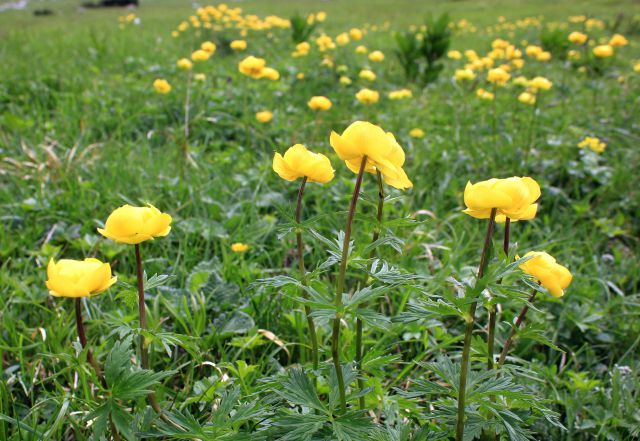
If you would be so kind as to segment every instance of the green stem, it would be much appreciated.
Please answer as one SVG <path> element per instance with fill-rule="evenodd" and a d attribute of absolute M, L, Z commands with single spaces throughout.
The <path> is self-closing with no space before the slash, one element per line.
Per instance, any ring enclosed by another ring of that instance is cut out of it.
<path fill-rule="evenodd" d="M 344 413 L 347 407 L 346 398 L 346 393 L 342 368 L 340 362 L 339 342 L 340 336 L 340 323 L 342 315 L 342 297 L 344 288 L 350 241 L 352 226 L 367 159 L 366 155 L 362 159 L 351 200 L 345 230 L 343 242 L 341 259 L 337 283 L 335 300 L 336 316 L 333 322 L 332 345 L 332 356 L 337 378 L 342 412 Z"/>
<path fill-rule="evenodd" d="M 487 347 L 488 351 L 488 369 L 494 369 L 494 350 L 495 338 L 496 316 L 496 312 L 495 308 L 492 304 L 489 309 L 489 323 Z M 508 259 L 509 252 L 510 234 L 510 218 L 506 216 L 504 231 L 503 248 L 505 255 Z M 503 280 L 498 280 L 499 285 Z"/>
<path fill-rule="evenodd" d="M 502 351 L 499 358 L 497 366 L 499 368 L 503 365 L 507 355 L 510 347 L 513 342 L 514 337 L 517 331 L 524 319 L 528 311 L 530 305 L 533 301 L 537 293 L 537 289 L 534 289 L 529 297 L 527 303 L 523 307 L 519 314 L 507 340 L 506 340 Z"/>
<path fill-rule="evenodd" d="M 359 390 L 362 391 L 365 387 L 362 368 L 363 350 L 363 325 L 362 320 L 358 317 L 356 320 L 356 349 L 355 360 L 359 370 L 358 385 Z M 373 232 L 372 243 L 374 243 L 379 239 L 380 233 L 380 227 L 382 220 L 384 204 L 384 188 L 381 172 L 377 170 L 378 195 L 377 218 L 377 224 Z M 359 406 L 360 410 L 364 410 L 365 406 L 365 397 L 361 396 L 359 399 Z M 374 258 L 376 254 L 376 250 L 375 248 L 371 250 L 370 259 Z M 363 286 L 366 286 L 368 278 L 365 273 L 365 278 Z"/>
<path fill-rule="evenodd" d="M 458 401 L 457 420 L 456 437 L 456 441 L 462 441 L 464 437 L 465 416 L 466 383 L 469 364 L 471 340 L 475 319 L 475 313 L 477 305 L 477 299 L 470 306 L 467 316 L 465 318 L 466 322 L 463 351 L 462 355 Z M 488 254 L 494 230 L 495 224 L 496 209 L 494 207 L 491 211 L 483 248 L 477 277 L 478 283 L 483 276 L 488 263 Z"/>
<path fill-rule="evenodd" d="M 304 191 L 308 178 L 305 176 L 302 180 L 299 188 L 295 216 L 295 220 L 298 225 L 296 234 L 297 246 L 297 253 L 299 269 L 302 284 L 306 285 L 307 282 L 304 261 L 302 232 L 299 225 L 301 222 L 302 200 Z M 312 355 L 312 361 L 314 370 L 318 370 L 318 346 L 317 335 L 314 321 L 311 315 L 311 308 L 307 305 L 304 306 L 311 341 Z M 303 287 L 302 292 L 302 296 L 306 299 L 309 297 Z"/>

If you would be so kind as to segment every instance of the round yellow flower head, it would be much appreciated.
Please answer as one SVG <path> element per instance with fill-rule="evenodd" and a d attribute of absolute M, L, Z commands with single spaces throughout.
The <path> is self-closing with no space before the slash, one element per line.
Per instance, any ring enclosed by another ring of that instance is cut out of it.
<path fill-rule="evenodd" d="M 246 244 L 238 242 L 231 245 L 231 250 L 236 253 L 242 253 L 246 252 L 249 248 L 250 247 Z"/>
<path fill-rule="evenodd" d="M 193 65 L 191 61 L 192 60 L 190 60 L 186 58 L 183 58 L 178 60 L 176 64 L 179 69 L 184 70 L 191 70 Z"/>
<path fill-rule="evenodd" d="M 347 45 L 350 41 L 349 35 L 345 32 L 343 32 L 336 37 L 335 40 L 338 45 L 343 46 Z"/>
<path fill-rule="evenodd" d="M 359 54 L 366 54 L 368 50 L 367 50 L 366 46 L 362 45 L 360 45 L 356 47 L 355 52 Z"/>
<path fill-rule="evenodd" d="M 272 166 L 274 171 L 283 179 L 289 181 L 293 181 L 299 178 L 307 177 L 309 182 L 327 183 L 333 179 L 334 175 L 334 171 L 331 165 L 329 158 L 324 155 L 311 152 L 303 144 L 296 144 L 287 150 L 283 156 L 278 153 L 275 153 Z"/>
<path fill-rule="evenodd" d="M 325 111 L 329 110 L 332 106 L 332 102 L 326 97 L 322 96 L 313 96 L 308 102 L 308 107 L 314 110 L 321 111 Z"/>
<path fill-rule="evenodd" d="M 540 52 L 536 57 L 537 60 L 540 61 L 544 61 L 542 62 L 549 61 L 551 58 L 551 53 L 547 51 L 542 51 L 544 52 Z"/>
<path fill-rule="evenodd" d="M 246 49 L 247 47 L 247 42 L 244 40 L 233 40 L 230 44 L 230 48 L 233 50 L 238 51 L 242 51 Z"/>
<path fill-rule="evenodd" d="M 255 116 L 257 121 L 258 121 L 262 123 L 266 123 L 272 120 L 273 118 L 273 113 L 267 110 L 257 112 Z"/>
<path fill-rule="evenodd" d="M 410 130 L 409 135 L 414 138 L 421 138 L 425 136 L 425 132 L 421 129 L 419 128 L 414 128 Z"/>
<path fill-rule="evenodd" d="M 611 57 L 614 53 L 613 48 L 612 46 L 607 44 L 608 45 L 600 45 L 593 48 L 593 53 L 596 57 L 601 58 L 606 58 Z"/>
<path fill-rule="evenodd" d="M 322 11 L 321 11 L 317 13 L 316 12 L 315 19 L 319 22 L 323 22 L 325 21 L 327 16 L 326 12 Z"/>
<path fill-rule="evenodd" d="M 537 252 L 534 251 L 526 253 L 524 257 L 534 256 L 519 266 L 523 271 L 537 279 L 543 287 L 547 289 L 554 297 L 558 298 L 564 296 L 564 290 L 568 287 L 571 282 L 573 277 L 570 271 L 565 267 L 557 263 L 555 258 L 545 252 Z"/>
<path fill-rule="evenodd" d="M 471 69 L 466 68 L 464 69 L 456 69 L 454 76 L 455 81 L 459 82 L 466 81 L 471 81 L 475 79 L 476 75 Z"/>
<path fill-rule="evenodd" d="M 628 40 L 622 35 L 620 34 L 614 34 L 611 38 L 608 44 L 612 47 L 620 47 L 625 46 L 629 44 Z"/>
<path fill-rule="evenodd" d="M 526 55 L 532 58 L 536 58 L 540 55 L 539 54 L 543 52 L 541 47 L 533 45 L 532 45 L 525 47 L 525 51 Z"/>
<path fill-rule="evenodd" d="M 412 97 L 412 91 L 409 89 L 398 89 L 400 90 L 395 90 L 388 93 L 388 97 L 392 100 L 396 100 L 407 99 Z"/>
<path fill-rule="evenodd" d="M 272 81 L 276 81 L 280 78 L 280 74 L 276 69 L 269 67 L 265 67 L 262 71 L 261 76 L 262 78 L 266 78 Z"/>
<path fill-rule="evenodd" d="M 374 173 L 380 171 L 385 182 L 394 187 L 400 189 L 411 188 L 413 185 L 402 168 L 405 161 L 405 153 L 391 132 L 385 133 L 382 128 L 368 122 L 355 121 L 340 135 L 333 130 L 330 137 L 330 144 L 338 155 L 346 164 L 349 169 L 356 173 L 358 173 L 363 157 L 367 156 L 367 162 L 365 168 L 365 172 Z"/>
<path fill-rule="evenodd" d="M 261 78 L 267 62 L 263 59 L 252 56 L 248 56 L 240 62 L 238 66 L 239 72 L 245 75 L 256 79 Z"/>
<path fill-rule="evenodd" d="M 360 29 L 356 28 L 352 28 L 349 32 L 349 36 L 354 40 L 361 40 L 363 37 L 363 33 Z"/>
<path fill-rule="evenodd" d="M 46 285 L 49 290 L 50 295 L 58 297 L 70 297 L 74 298 L 91 296 L 104 292 L 117 281 L 117 277 L 112 277 L 111 269 L 110 265 L 93 258 L 88 258 L 83 261 L 64 259 L 60 260 L 56 263 L 52 258 L 49 262 L 47 269 L 47 278 Z"/>
<path fill-rule="evenodd" d="M 341 76 L 339 80 L 340 83 L 344 85 L 348 85 L 352 84 L 352 80 L 347 76 Z"/>
<path fill-rule="evenodd" d="M 494 100 L 494 94 L 481 88 L 479 88 L 476 92 L 477 97 L 485 101 L 490 101 Z"/>
<path fill-rule="evenodd" d="M 544 77 L 538 76 L 529 81 L 528 86 L 536 90 L 542 90 L 547 91 L 551 89 L 553 85 L 551 81 Z"/>
<path fill-rule="evenodd" d="M 494 178 L 474 184 L 468 181 L 464 193 L 464 201 L 467 208 L 463 212 L 473 217 L 483 219 L 488 219 L 493 208 L 497 209 L 496 216 L 496 222 L 504 222 L 508 216 L 512 221 L 533 219 L 536 215 L 538 206 L 536 202 L 541 194 L 539 184 L 530 177 L 513 177 L 504 179 L 498 179 Z"/>
<path fill-rule="evenodd" d="M 205 81 L 206 79 L 206 75 L 203 73 L 196 73 L 194 76 L 194 80 L 199 81 Z"/>
<path fill-rule="evenodd" d="M 593 151 L 597 153 L 602 153 L 606 148 L 607 144 L 602 141 L 596 137 L 592 137 L 588 136 L 583 139 L 579 144 L 578 142 L 578 147 L 582 149 L 583 148 L 587 147 Z"/>
<path fill-rule="evenodd" d="M 359 76 L 361 79 L 364 79 L 368 81 L 375 81 L 376 77 L 376 75 L 373 71 L 366 69 L 364 69 L 360 71 Z"/>
<path fill-rule="evenodd" d="M 211 54 L 208 52 L 204 50 L 200 49 L 198 49 L 191 54 L 191 59 L 196 62 L 200 61 L 204 61 L 208 60 Z"/>
<path fill-rule="evenodd" d="M 518 101 L 524 104 L 531 105 L 535 104 L 536 100 L 536 98 L 535 94 L 528 92 L 522 92 L 518 97 Z"/>
<path fill-rule="evenodd" d="M 366 104 L 376 104 L 379 100 L 379 92 L 365 88 L 359 91 L 356 95 L 356 97 L 361 103 Z"/>
<path fill-rule="evenodd" d="M 451 59 L 458 60 L 462 58 L 462 55 L 460 51 L 456 50 L 451 50 L 447 52 L 447 57 Z"/>
<path fill-rule="evenodd" d="M 136 244 L 158 237 L 163 237 L 168 235 L 171 229 L 170 225 L 172 221 L 171 215 L 160 212 L 157 208 L 150 204 L 145 207 L 136 207 L 128 205 L 121 206 L 112 212 L 106 220 L 104 229 L 98 227 L 98 232 L 104 236 L 119 243 Z"/>
<path fill-rule="evenodd" d="M 377 50 L 376 50 L 368 54 L 368 59 L 373 62 L 379 62 L 383 61 L 385 57 L 383 53 L 381 51 Z"/>
<path fill-rule="evenodd" d="M 640 73 L 640 61 L 634 63 L 633 68 L 634 72 L 639 73 Z"/>
<path fill-rule="evenodd" d="M 162 79 L 157 79 L 153 82 L 153 86 L 156 92 L 162 94 L 168 94 L 171 90 L 172 88 L 170 84 L 166 80 Z"/>
<path fill-rule="evenodd" d="M 588 37 L 587 35 L 581 32 L 576 31 L 569 33 L 568 40 L 572 43 L 580 45 L 583 44 L 587 41 Z"/>
<path fill-rule="evenodd" d="M 206 41 L 201 44 L 201 49 L 208 53 L 209 55 L 213 55 L 217 49 L 216 44 L 210 41 Z"/>
<path fill-rule="evenodd" d="M 504 68 L 499 68 L 501 67 L 489 70 L 487 77 L 487 80 L 492 83 L 499 85 L 504 85 L 510 78 L 510 74 L 503 69 Z"/>

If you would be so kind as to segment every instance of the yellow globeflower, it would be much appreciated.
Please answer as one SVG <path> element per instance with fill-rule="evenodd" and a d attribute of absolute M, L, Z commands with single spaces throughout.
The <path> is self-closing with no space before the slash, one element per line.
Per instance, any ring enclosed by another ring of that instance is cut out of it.
<path fill-rule="evenodd" d="M 153 82 L 153 86 L 156 92 L 162 94 L 166 94 L 170 92 L 172 88 L 170 84 L 166 80 L 162 79 L 157 79 Z"/>
<path fill-rule="evenodd" d="M 355 52 L 359 54 L 365 54 L 367 53 L 367 49 L 366 46 L 362 45 L 360 45 L 356 47 Z"/>
<path fill-rule="evenodd" d="M 356 28 L 352 28 L 349 32 L 349 36 L 354 40 L 361 40 L 363 36 L 363 32 L 360 29 Z"/>
<path fill-rule="evenodd" d="M 606 148 L 607 144 L 602 141 L 596 137 L 591 137 L 587 136 L 579 144 L 578 142 L 578 147 L 582 149 L 586 147 L 597 153 L 602 153 Z"/>
<path fill-rule="evenodd" d="M 458 82 L 466 81 L 470 81 L 475 79 L 476 75 L 471 69 L 466 68 L 464 69 L 456 69 L 454 76 L 454 79 Z"/>
<path fill-rule="evenodd" d="M 49 290 L 50 295 L 58 297 L 70 297 L 75 298 L 91 296 L 104 292 L 117 281 L 116 276 L 112 277 L 111 269 L 110 265 L 93 258 L 88 258 L 83 261 L 64 259 L 60 260 L 56 263 L 52 258 L 49 262 L 47 269 L 47 278 L 46 285 Z"/>
<path fill-rule="evenodd" d="M 564 296 L 564 290 L 568 287 L 572 280 L 572 274 L 567 268 L 557 263 L 555 258 L 545 252 L 537 252 L 533 251 L 527 253 L 524 257 L 532 257 L 528 260 L 519 266 L 523 271 L 537 279 L 543 287 L 547 289 L 554 297 L 558 298 Z"/>
<path fill-rule="evenodd" d="M 543 51 L 541 47 L 533 45 L 532 45 L 525 47 L 525 51 L 526 55 L 532 58 L 537 58 L 542 51 Z"/>
<path fill-rule="evenodd" d="M 493 208 L 497 209 L 496 216 L 496 222 L 504 222 L 507 216 L 513 221 L 534 219 L 537 212 L 537 201 L 541 195 L 540 188 L 536 181 L 529 177 L 512 177 L 504 179 L 498 179 L 494 178 L 474 184 L 468 181 L 464 193 L 464 201 L 467 208 L 463 212 L 473 217 L 483 219 L 489 218 Z"/>
<path fill-rule="evenodd" d="M 330 138 L 330 144 L 349 169 L 356 173 L 358 173 L 363 157 L 367 156 L 367 162 L 365 168 L 365 172 L 374 173 L 379 170 L 385 182 L 398 189 L 405 189 L 413 186 L 402 167 L 405 161 L 405 155 L 403 150 L 391 133 L 385 133 L 383 129 L 371 123 L 362 121 L 355 121 L 340 135 L 332 130 Z"/>
<path fill-rule="evenodd" d="M 476 92 L 477 97 L 485 101 L 493 101 L 495 97 L 493 93 L 485 90 L 481 88 L 479 88 Z"/>
<path fill-rule="evenodd" d="M 462 58 L 462 55 L 460 51 L 456 50 L 450 50 L 449 52 L 448 50 L 447 56 L 448 58 L 458 60 Z"/>
<path fill-rule="evenodd" d="M 383 53 L 381 51 L 377 50 L 376 50 L 368 54 L 368 56 L 369 60 L 373 62 L 379 62 L 383 61 L 385 57 Z"/>
<path fill-rule="evenodd" d="M 581 32 L 576 31 L 569 33 L 568 40 L 571 42 L 575 44 L 583 44 L 587 41 L 588 37 L 587 35 Z"/>
<path fill-rule="evenodd" d="M 536 58 L 539 61 L 549 61 L 551 58 L 551 53 L 547 51 L 543 51 L 538 54 Z"/>
<path fill-rule="evenodd" d="M 280 77 L 280 73 L 275 69 L 270 67 L 266 67 L 262 70 L 261 74 L 261 78 L 266 78 L 272 81 L 277 81 Z"/>
<path fill-rule="evenodd" d="M 620 47 L 625 46 L 629 44 L 628 40 L 622 35 L 620 34 L 614 34 L 611 38 L 608 44 L 612 47 Z"/>
<path fill-rule="evenodd" d="M 324 155 L 311 152 L 303 144 L 296 144 L 288 149 L 283 156 L 278 153 L 275 153 L 272 166 L 274 171 L 283 179 L 289 181 L 293 181 L 299 178 L 307 177 L 309 182 L 327 183 L 333 179 L 334 175 L 334 171 L 331 165 L 329 158 Z"/>
<path fill-rule="evenodd" d="M 191 54 L 191 59 L 194 61 L 204 61 L 208 60 L 211 54 L 208 52 L 204 50 L 200 49 L 198 49 Z"/>
<path fill-rule="evenodd" d="M 352 84 L 352 80 L 347 76 L 341 76 L 339 80 L 340 83 L 344 85 L 348 85 Z"/>
<path fill-rule="evenodd" d="M 244 40 L 233 40 L 230 44 L 230 48 L 236 51 L 242 51 L 246 49 L 247 47 L 247 42 Z"/>
<path fill-rule="evenodd" d="M 249 248 L 249 246 L 247 244 L 241 243 L 238 242 L 231 245 L 231 250 L 236 253 L 242 253 L 246 252 Z"/>
<path fill-rule="evenodd" d="M 150 204 L 146 207 L 136 207 L 128 205 L 121 206 L 112 212 L 106 220 L 104 229 L 98 227 L 98 232 L 104 236 L 119 243 L 136 244 L 149 240 L 153 240 L 154 237 L 163 237 L 168 235 L 171 229 L 170 225 L 172 221 L 171 215 L 160 212 L 157 208 Z"/>
<path fill-rule="evenodd" d="M 261 78 L 267 62 L 263 59 L 252 56 L 248 56 L 239 63 L 238 68 L 241 73 L 245 75 L 256 79 Z"/>
<path fill-rule="evenodd" d="M 261 122 L 262 123 L 266 123 L 272 120 L 273 118 L 273 113 L 269 111 L 265 110 L 263 111 L 257 112 L 255 116 L 257 121 Z"/>
<path fill-rule="evenodd" d="M 361 103 L 366 104 L 376 104 L 379 100 L 379 92 L 365 88 L 359 91 L 356 95 L 356 97 Z"/>
<path fill-rule="evenodd" d="M 345 32 L 343 32 L 336 37 L 335 40 L 338 45 L 343 46 L 349 43 L 350 39 L 348 34 Z"/>
<path fill-rule="evenodd" d="M 332 102 L 326 97 L 322 96 L 313 96 L 308 102 L 308 107 L 314 110 L 321 111 L 325 111 L 329 110 L 332 106 Z"/>
<path fill-rule="evenodd" d="M 190 60 L 186 58 L 182 58 L 178 60 L 176 64 L 179 69 L 184 70 L 191 70 L 193 65 L 191 61 L 192 60 Z"/>
<path fill-rule="evenodd" d="M 492 83 L 498 85 L 504 85 L 510 78 L 510 74 L 502 68 L 495 68 L 488 71 L 487 80 Z"/>
<path fill-rule="evenodd" d="M 388 93 L 388 97 L 392 100 L 396 100 L 407 99 L 412 97 L 412 91 L 409 89 L 398 89 L 400 90 L 395 90 Z"/>
<path fill-rule="evenodd" d="M 536 100 L 536 98 L 535 94 L 528 92 L 522 92 L 518 97 L 518 101 L 524 104 L 531 105 L 535 104 Z"/>
<path fill-rule="evenodd" d="M 528 86 L 536 90 L 542 90 L 547 91 L 551 89 L 553 85 L 551 81 L 544 77 L 538 76 L 529 81 Z"/>
<path fill-rule="evenodd" d="M 612 46 L 607 44 L 608 45 L 600 45 L 593 48 L 593 54 L 597 57 L 602 58 L 606 58 L 611 57 L 614 53 L 613 48 Z"/>
<path fill-rule="evenodd" d="M 364 69 L 360 71 L 359 76 L 361 79 L 364 79 L 368 81 L 375 81 L 376 77 L 376 75 L 373 71 L 366 69 Z"/>
<path fill-rule="evenodd" d="M 217 49 L 216 44 L 210 41 L 206 41 L 201 44 L 201 49 L 208 53 L 209 55 L 213 55 Z"/>
<path fill-rule="evenodd" d="M 414 128 L 410 130 L 409 135 L 414 138 L 421 138 L 425 136 L 425 132 L 421 129 L 419 128 Z"/>

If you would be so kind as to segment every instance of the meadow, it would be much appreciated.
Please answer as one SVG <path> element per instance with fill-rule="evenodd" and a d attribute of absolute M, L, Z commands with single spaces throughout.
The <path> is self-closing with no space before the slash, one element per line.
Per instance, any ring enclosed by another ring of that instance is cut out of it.
<path fill-rule="evenodd" d="M 0 13 L 0 440 L 133 440 L 137 439 L 321 441 L 534 440 L 632 440 L 640 438 L 640 187 L 639 168 L 640 6 L 634 1 L 326 1 L 245 1 L 198 5 L 176 0 L 147 1 L 138 9 L 80 9 L 74 0 L 31 3 L 27 10 Z M 51 8 L 53 16 L 34 17 L 37 8 Z"/>

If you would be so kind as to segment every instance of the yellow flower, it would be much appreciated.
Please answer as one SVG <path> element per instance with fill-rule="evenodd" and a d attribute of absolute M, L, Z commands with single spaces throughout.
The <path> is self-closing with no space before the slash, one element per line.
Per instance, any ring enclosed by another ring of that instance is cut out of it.
<path fill-rule="evenodd" d="M 350 35 L 351 39 L 356 40 L 356 41 L 362 39 L 363 35 L 363 33 L 360 29 L 356 28 L 352 28 L 349 32 L 349 37 Z"/>
<path fill-rule="evenodd" d="M 543 90 L 547 91 L 551 89 L 552 85 L 553 85 L 551 81 L 544 77 L 538 76 L 529 81 L 528 86 L 536 90 Z"/>
<path fill-rule="evenodd" d="M 542 48 L 538 46 L 532 45 L 525 47 L 525 51 L 526 55 L 532 58 L 537 58 L 540 53 L 542 53 Z"/>
<path fill-rule="evenodd" d="M 383 61 L 385 57 L 383 53 L 381 51 L 377 50 L 370 53 L 369 53 L 368 57 L 370 61 L 375 62 L 379 62 Z"/>
<path fill-rule="evenodd" d="M 356 93 L 356 97 L 361 103 L 366 104 L 376 104 L 379 100 L 379 92 L 365 88 L 360 90 L 360 91 Z"/>
<path fill-rule="evenodd" d="M 272 81 L 276 81 L 280 78 L 280 74 L 279 73 L 276 69 L 270 67 L 266 67 L 262 70 L 261 77 L 266 78 Z"/>
<path fill-rule="evenodd" d="M 316 12 L 315 19 L 319 22 L 323 22 L 325 21 L 327 16 L 326 12 L 322 11 L 321 11 L 317 13 Z"/>
<path fill-rule="evenodd" d="M 513 84 L 519 86 L 524 87 L 528 87 L 529 85 L 529 80 L 524 76 L 518 76 L 513 80 Z"/>
<path fill-rule="evenodd" d="M 476 92 L 477 97 L 481 99 L 481 100 L 490 101 L 494 100 L 494 94 L 481 88 L 479 88 Z"/>
<path fill-rule="evenodd" d="M 255 116 L 257 121 L 261 122 L 262 123 L 266 123 L 272 120 L 273 116 L 273 113 L 269 111 L 265 110 L 263 111 L 257 112 Z"/>
<path fill-rule="evenodd" d="M 166 94 L 170 92 L 172 88 L 171 86 L 166 80 L 162 79 L 157 79 L 153 82 L 153 86 L 156 92 L 162 94 Z"/>
<path fill-rule="evenodd" d="M 245 75 L 256 79 L 261 78 L 267 62 L 263 59 L 252 56 L 248 56 L 240 62 L 238 66 L 239 72 Z"/>
<path fill-rule="evenodd" d="M 179 69 L 184 70 L 191 70 L 193 65 L 191 61 L 190 60 L 186 58 L 181 58 L 183 59 L 179 59 L 176 64 Z"/>
<path fill-rule="evenodd" d="M 513 221 L 533 219 L 537 212 L 537 201 L 541 194 L 539 186 L 536 181 L 529 177 L 512 177 L 504 179 L 498 179 L 494 178 L 474 184 L 467 183 L 464 193 L 464 201 L 467 208 L 463 212 L 473 217 L 483 219 L 489 218 L 492 209 L 497 209 L 496 216 L 496 222 L 504 222 L 507 216 Z"/>
<path fill-rule="evenodd" d="M 350 39 L 348 34 L 345 31 L 337 36 L 335 40 L 338 45 L 343 46 L 349 43 Z"/>
<path fill-rule="evenodd" d="M 204 61 L 208 60 L 211 54 L 204 50 L 200 49 L 195 51 L 194 51 L 191 56 L 191 57 L 193 61 Z"/>
<path fill-rule="evenodd" d="M 367 49 L 366 46 L 362 45 L 360 45 L 356 47 L 355 52 L 359 54 L 365 54 L 367 53 Z"/>
<path fill-rule="evenodd" d="M 510 74 L 502 68 L 491 69 L 488 73 L 487 78 L 489 82 L 499 85 L 504 85 L 510 78 Z"/>
<path fill-rule="evenodd" d="M 452 50 L 447 53 L 448 58 L 458 60 L 462 58 L 462 54 L 457 50 Z"/>
<path fill-rule="evenodd" d="M 421 138 L 425 136 L 425 134 L 423 130 L 419 128 L 414 128 L 410 130 L 409 135 L 414 138 Z"/>
<path fill-rule="evenodd" d="M 385 182 L 398 189 L 405 189 L 413 186 L 403 169 L 405 158 L 404 152 L 391 133 L 385 133 L 383 129 L 371 123 L 362 121 L 355 121 L 340 135 L 332 130 L 330 138 L 330 144 L 349 169 L 356 173 L 358 173 L 363 157 L 367 156 L 367 162 L 365 168 L 366 172 L 373 173 L 380 171 Z"/>
<path fill-rule="evenodd" d="M 614 53 L 613 48 L 611 45 L 600 45 L 593 48 L 593 53 L 596 57 L 603 58 L 611 57 Z"/>
<path fill-rule="evenodd" d="M 640 73 L 640 62 L 635 62 L 633 66 L 633 68 L 634 72 L 639 73 Z"/>
<path fill-rule="evenodd" d="M 329 110 L 332 106 L 332 102 L 326 97 L 322 96 L 313 96 L 308 102 L 308 107 L 312 109 L 312 110 L 325 111 Z"/>
<path fill-rule="evenodd" d="M 98 232 L 104 236 L 119 243 L 136 244 L 149 240 L 153 240 L 154 237 L 163 237 L 168 235 L 171 229 L 170 225 L 172 221 L 171 215 L 160 212 L 157 208 L 150 204 L 146 207 L 136 207 L 128 205 L 121 206 L 112 212 L 106 220 L 104 229 L 98 228 Z"/>
<path fill-rule="evenodd" d="M 287 150 L 283 156 L 276 152 L 273 159 L 273 170 L 283 179 L 289 181 L 293 181 L 299 178 L 307 177 L 309 182 L 327 183 L 333 179 L 334 175 L 334 171 L 331 165 L 329 158 L 324 155 L 311 152 L 303 144 L 296 144 Z"/>
<path fill-rule="evenodd" d="M 196 73 L 194 76 L 194 80 L 199 81 L 205 81 L 206 79 L 206 75 L 203 73 Z"/>
<path fill-rule="evenodd" d="M 231 245 L 231 250 L 236 253 L 242 253 L 246 252 L 249 248 L 250 247 L 246 244 L 238 242 Z"/>
<path fill-rule="evenodd" d="M 551 53 L 547 51 L 543 51 L 538 54 L 536 58 L 539 61 L 549 61 L 551 58 Z"/>
<path fill-rule="evenodd" d="M 58 297 L 70 297 L 74 298 L 91 296 L 104 292 L 117 281 L 117 277 L 112 277 L 111 269 L 110 265 L 93 258 L 88 258 L 83 261 L 66 259 L 59 260 L 57 263 L 52 259 L 48 262 L 46 286 L 49 290 L 50 295 Z"/>
<path fill-rule="evenodd" d="M 583 148 L 587 147 L 593 151 L 597 153 L 602 153 L 606 148 L 607 144 L 603 142 L 597 137 L 585 137 L 579 144 L 578 142 L 578 147 L 582 149 Z"/>
<path fill-rule="evenodd" d="M 395 90 L 388 93 L 388 95 L 389 99 L 394 100 L 398 100 L 410 98 L 413 96 L 411 90 L 409 89 L 398 89 L 400 90 Z"/>
<path fill-rule="evenodd" d="M 512 64 L 515 69 L 520 69 L 524 66 L 525 62 L 523 59 L 515 59 L 511 61 Z"/>
<path fill-rule="evenodd" d="M 587 41 L 588 37 L 587 35 L 581 32 L 576 31 L 569 33 L 568 39 L 571 43 L 578 44 L 580 45 L 585 43 Z"/>
<path fill-rule="evenodd" d="M 576 61 L 580 59 L 581 58 L 581 54 L 579 51 L 575 50 L 569 50 L 567 54 L 569 60 Z"/>
<path fill-rule="evenodd" d="M 532 105 L 536 103 L 536 98 L 535 94 L 528 92 L 522 92 L 518 97 L 518 101 L 524 104 Z"/>
<path fill-rule="evenodd" d="M 471 69 L 466 68 L 464 69 L 456 69 L 454 76 L 454 78 L 457 82 L 466 81 L 470 81 L 475 79 L 476 75 Z"/>
<path fill-rule="evenodd" d="M 609 42 L 609 45 L 613 47 L 620 47 L 628 45 L 628 41 L 623 35 L 619 34 L 614 34 L 611 38 Z"/>
<path fill-rule="evenodd" d="M 296 78 L 299 80 L 301 80 L 305 78 L 305 76 L 304 72 L 300 72 L 296 74 Z"/>
<path fill-rule="evenodd" d="M 376 75 L 373 71 L 366 69 L 364 69 L 360 71 L 359 76 L 362 80 L 363 79 L 370 81 L 374 81 L 376 79 Z"/>
<path fill-rule="evenodd" d="M 339 80 L 340 83 L 344 85 L 348 85 L 352 84 L 352 80 L 347 76 L 341 76 Z"/>
<path fill-rule="evenodd" d="M 547 289 L 554 297 L 558 298 L 564 296 L 564 291 L 570 284 L 572 280 L 572 275 L 567 268 L 557 263 L 555 258 L 545 252 L 538 252 L 532 251 L 527 253 L 524 257 L 532 257 L 528 260 L 519 266 L 523 271 L 537 279 L 543 287 Z"/>
<path fill-rule="evenodd" d="M 230 44 L 230 48 L 233 50 L 238 51 L 242 51 L 246 49 L 247 47 L 247 42 L 244 40 L 232 40 Z"/>
<path fill-rule="evenodd" d="M 217 48 L 215 44 L 216 43 L 214 43 L 210 41 L 206 41 L 201 44 L 201 49 L 208 53 L 210 55 L 214 54 Z"/>

